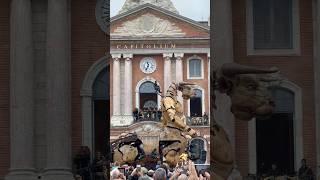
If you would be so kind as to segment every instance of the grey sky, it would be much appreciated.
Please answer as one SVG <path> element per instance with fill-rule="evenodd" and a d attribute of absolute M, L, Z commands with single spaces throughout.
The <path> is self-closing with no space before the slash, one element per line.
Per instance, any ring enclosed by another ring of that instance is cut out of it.
<path fill-rule="evenodd" d="M 177 10 L 179 11 L 180 15 L 190 18 L 197 21 L 207 21 L 210 14 L 210 0 L 172 0 L 173 3 Z M 125 1 L 126 0 L 110 0 L 111 4 L 110 5 L 110 9 L 111 17 L 115 16 L 121 8 Z"/>

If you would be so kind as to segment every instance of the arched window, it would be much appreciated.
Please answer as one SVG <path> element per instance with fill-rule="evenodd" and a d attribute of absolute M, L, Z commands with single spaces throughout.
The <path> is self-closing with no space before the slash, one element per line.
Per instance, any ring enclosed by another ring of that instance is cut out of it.
<path fill-rule="evenodd" d="M 265 168 L 271 167 L 272 164 L 275 164 L 280 172 L 286 173 L 289 172 L 294 172 L 295 157 L 294 142 L 294 112 L 295 104 L 294 93 L 287 89 L 279 87 L 271 87 L 269 90 L 272 95 L 275 102 L 275 110 L 273 114 L 269 117 L 265 118 L 257 118 L 256 125 L 257 163 L 258 169 L 258 173 L 266 173 L 267 169 Z"/>
<path fill-rule="evenodd" d="M 94 82 L 93 87 L 93 98 L 97 100 L 98 99 L 109 99 L 109 85 L 108 70 L 106 67 L 105 69 L 101 71 L 97 77 Z"/>
<path fill-rule="evenodd" d="M 189 148 L 190 158 L 196 164 L 205 164 L 206 162 L 207 156 L 206 158 L 207 150 L 207 144 L 204 139 L 200 138 L 194 138 L 196 139 L 192 139 L 190 142 Z"/>
<path fill-rule="evenodd" d="M 140 99 L 140 109 L 152 108 L 156 108 L 156 110 L 158 106 L 157 101 L 157 93 L 155 89 L 154 83 L 150 81 L 149 81 L 142 83 L 139 89 Z"/>
<path fill-rule="evenodd" d="M 188 78 L 202 78 L 202 73 L 203 75 L 202 68 L 202 60 L 201 60 L 197 58 L 193 58 L 188 61 Z"/>
<path fill-rule="evenodd" d="M 195 89 L 195 95 L 196 93 L 195 97 L 191 98 L 190 101 L 190 116 L 193 117 L 201 117 L 203 115 L 202 110 L 203 110 L 202 107 L 202 97 L 203 95 L 202 90 L 198 89 Z"/>

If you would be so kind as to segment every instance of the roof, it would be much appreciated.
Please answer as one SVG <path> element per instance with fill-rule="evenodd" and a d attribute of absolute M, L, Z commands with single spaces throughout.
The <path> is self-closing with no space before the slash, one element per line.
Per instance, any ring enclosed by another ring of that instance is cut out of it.
<path fill-rule="evenodd" d="M 151 9 L 162 13 L 169 16 L 180 20 L 190 24 L 194 26 L 203 30 L 209 31 L 210 29 L 210 28 L 207 23 L 206 25 L 204 24 L 191 19 L 180 15 L 176 13 L 172 12 L 162 8 L 149 3 L 145 3 L 147 4 L 144 4 L 135 8 L 129 10 L 123 13 L 117 15 L 111 18 L 110 21 L 112 23 L 130 15 L 138 12 L 145 9 Z"/>
<path fill-rule="evenodd" d="M 171 0 L 126 0 L 124 4 L 119 12 L 119 14 L 123 13 L 129 10 L 142 5 L 148 3 L 155 5 L 159 7 L 161 7 L 175 13 L 179 14 L 179 13 L 173 4 Z"/>

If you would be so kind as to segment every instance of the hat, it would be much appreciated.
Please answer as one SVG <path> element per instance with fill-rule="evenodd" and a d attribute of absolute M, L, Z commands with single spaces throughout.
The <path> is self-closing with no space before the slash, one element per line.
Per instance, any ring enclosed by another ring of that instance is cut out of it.
<path fill-rule="evenodd" d="M 141 171 L 143 174 L 147 174 L 148 172 L 148 171 L 145 167 L 141 167 Z"/>
<path fill-rule="evenodd" d="M 151 177 L 153 176 L 154 172 L 151 168 L 147 173 L 148 176 Z"/>

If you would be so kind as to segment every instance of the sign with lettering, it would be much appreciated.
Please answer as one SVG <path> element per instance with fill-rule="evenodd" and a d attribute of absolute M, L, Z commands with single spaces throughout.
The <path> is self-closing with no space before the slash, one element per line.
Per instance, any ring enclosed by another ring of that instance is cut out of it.
<path fill-rule="evenodd" d="M 142 43 L 138 44 L 139 43 L 135 44 L 116 44 L 113 48 L 121 50 L 120 49 L 126 50 L 124 49 L 174 49 L 176 48 L 176 44 L 172 43 L 159 43 L 161 44 L 153 43 Z"/>

